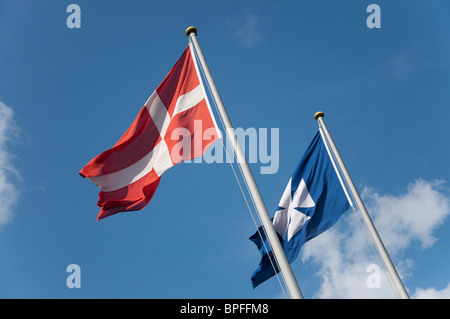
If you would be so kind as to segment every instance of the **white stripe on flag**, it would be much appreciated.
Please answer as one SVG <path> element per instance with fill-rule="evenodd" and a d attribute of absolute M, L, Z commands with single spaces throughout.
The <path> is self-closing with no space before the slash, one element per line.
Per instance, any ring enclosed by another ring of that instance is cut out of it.
<path fill-rule="evenodd" d="M 97 185 L 101 185 L 101 191 L 106 192 L 114 191 L 127 186 L 132 183 L 138 180 L 150 172 L 154 167 L 156 163 L 158 168 L 159 173 L 159 177 L 164 171 L 173 166 L 167 147 L 164 141 L 162 140 L 145 156 L 140 160 L 133 164 L 121 170 L 100 176 L 88 178 L 90 181 Z M 170 167 L 167 162 L 167 156 L 170 162 Z M 158 161 L 162 160 L 161 163 Z"/>
<path fill-rule="evenodd" d="M 160 133 L 160 135 L 164 136 L 165 130 L 166 130 L 170 121 L 167 110 L 164 104 L 161 100 L 157 92 L 155 90 L 145 105 L 155 125 Z"/>
<path fill-rule="evenodd" d="M 149 112 L 151 117 L 161 136 L 161 141 L 148 153 L 142 158 L 133 164 L 123 169 L 107 174 L 89 178 L 90 181 L 96 185 L 100 186 L 103 192 L 109 192 L 117 190 L 127 186 L 145 176 L 153 169 L 159 177 L 168 169 L 174 165 L 171 158 L 167 145 L 164 140 L 164 136 L 169 125 L 170 119 L 167 110 L 156 91 L 155 91 L 148 100 L 145 106 Z M 174 113 L 172 117 L 193 107 L 199 103 L 205 98 L 202 88 L 199 84 L 195 89 L 179 97 L 176 104 Z"/>
<path fill-rule="evenodd" d="M 202 88 L 199 84 L 196 88 L 189 92 L 179 97 L 175 106 L 174 112 L 172 116 L 172 118 L 177 114 L 178 114 L 191 108 L 201 102 L 205 97 Z"/>

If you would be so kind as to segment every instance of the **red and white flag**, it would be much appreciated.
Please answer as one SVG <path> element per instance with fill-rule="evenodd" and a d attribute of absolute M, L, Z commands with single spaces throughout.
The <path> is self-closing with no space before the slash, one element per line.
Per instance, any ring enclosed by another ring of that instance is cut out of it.
<path fill-rule="evenodd" d="M 91 160 L 79 173 L 82 177 L 86 177 L 97 186 L 101 187 L 98 204 L 101 209 L 97 219 L 101 219 L 120 212 L 140 210 L 146 206 L 153 196 L 160 181 L 161 175 L 168 169 L 178 163 L 201 156 L 212 143 L 219 138 L 219 132 L 213 115 L 210 108 L 193 53 L 192 45 L 189 45 L 175 65 L 145 104 L 130 127 L 115 145 Z M 184 141 L 189 140 L 180 147 L 180 131 Z"/>

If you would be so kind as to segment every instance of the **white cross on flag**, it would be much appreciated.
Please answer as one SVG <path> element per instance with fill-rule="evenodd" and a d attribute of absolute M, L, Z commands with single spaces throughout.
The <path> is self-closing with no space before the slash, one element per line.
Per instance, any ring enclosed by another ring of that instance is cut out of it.
<path fill-rule="evenodd" d="M 141 210 L 146 206 L 154 194 L 159 183 L 161 175 L 168 169 L 178 163 L 201 156 L 206 150 L 219 136 L 217 126 L 209 105 L 192 49 L 190 44 L 175 65 L 145 104 L 130 127 L 114 146 L 94 158 L 80 171 L 80 175 L 87 178 L 96 185 L 101 187 L 98 204 L 101 209 L 97 219 L 101 219 L 119 212 Z M 180 147 L 180 134 L 184 143 Z"/>
<path fill-rule="evenodd" d="M 292 177 L 289 181 L 278 206 L 279 208 L 275 214 L 273 221 L 274 229 L 285 239 L 287 234 L 287 241 L 290 241 L 293 236 L 302 228 L 306 221 L 312 218 L 303 212 L 302 213 L 302 208 L 311 208 L 315 206 L 315 204 L 309 193 L 306 184 L 302 178 L 301 181 L 293 196 L 292 195 L 292 187 L 291 185 Z"/>

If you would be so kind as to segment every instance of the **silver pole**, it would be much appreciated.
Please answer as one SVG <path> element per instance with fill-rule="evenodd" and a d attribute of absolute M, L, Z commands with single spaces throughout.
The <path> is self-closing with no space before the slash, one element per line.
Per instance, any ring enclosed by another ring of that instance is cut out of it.
<path fill-rule="evenodd" d="M 409 296 L 397 272 L 375 227 L 358 192 L 349 174 L 345 165 L 323 120 L 324 114 L 323 112 L 317 112 L 314 117 L 318 121 L 319 125 L 323 130 L 334 155 L 343 174 L 351 193 L 362 216 L 368 230 L 385 265 L 397 291 L 402 299 L 409 299 Z"/>
<path fill-rule="evenodd" d="M 217 104 L 220 115 L 223 120 L 226 129 L 237 157 L 237 161 L 241 168 L 245 179 L 248 185 L 251 195 L 254 200 L 258 214 L 264 227 L 272 247 L 273 255 L 277 259 L 281 273 L 285 280 L 287 288 L 292 299 L 302 299 L 303 297 L 296 280 L 285 255 L 282 247 L 279 241 L 275 230 L 260 193 L 237 138 L 234 130 L 216 86 L 196 37 L 198 30 L 194 27 L 189 27 L 186 31 L 186 35 L 191 39 L 205 74 L 207 80 L 209 84 L 214 98 Z"/>

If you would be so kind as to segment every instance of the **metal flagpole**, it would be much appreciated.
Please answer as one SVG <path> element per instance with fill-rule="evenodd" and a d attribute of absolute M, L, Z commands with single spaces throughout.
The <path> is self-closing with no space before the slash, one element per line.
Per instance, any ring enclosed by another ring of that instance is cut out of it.
<path fill-rule="evenodd" d="M 196 37 L 198 30 L 194 27 L 189 27 L 186 31 L 186 35 L 191 39 L 212 92 L 214 98 L 217 104 L 220 115 L 223 121 L 236 155 L 238 164 L 241 168 L 245 179 L 248 185 L 251 195 L 255 201 L 256 209 L 267 234 L 268 239 L 271 243 L 273 254 L 278 262 L 280 270 L 285 280 L 287 288 L 292 299 L 302 299 L 303 297 L 299 288 L 296 280 L 285 255 L 282 247 L 279 241 L 275 230 L 260 193 L 237 138 L 234 130 L 216 86 Z"/>
<path fill-rule="evenodd" d="M 352 195 L 361 214 L 368 230 L 385 265 L 397 291 L 402 299 L 409 299 L 409 296 L 397 272 L 375 227 L 356 188 L 337 149 L 323 119 L 325 114 L 322 112 L 318 112 L 313 116 L 318 122 L 324 133 L 341 170 Z"/>

